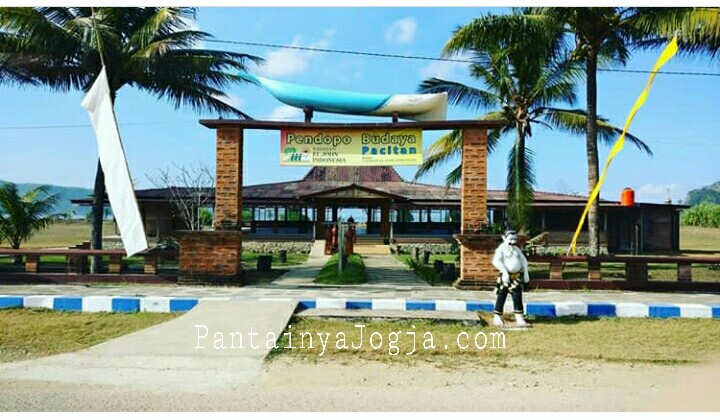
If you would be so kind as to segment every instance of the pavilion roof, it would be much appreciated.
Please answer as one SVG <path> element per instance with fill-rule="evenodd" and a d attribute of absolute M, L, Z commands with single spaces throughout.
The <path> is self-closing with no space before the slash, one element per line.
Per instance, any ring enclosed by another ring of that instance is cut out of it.
<path fill-rule="evenodd" d="M 285 202 L 305 199 L 326 192 L 331 192 L 353 187 L 375 191 L 383 195 L 397 197 L 419 205 L 438 203 L 460 205 L 461 192 L 459 188 L 405 181 L 392 166 L 378 166 L 374 167 L 313 167 L 301 180 L 243 186 L 243 199 L 256 203 L 269 202 Z M 559 207 L 568 206 L 573 207 L 582 206 L 587 202 L 587 196 L 536 191 L 533 206 L 542 206 Z M 136 190 L 136 197 L 140 203 L 167 202 L 171 197 L 169 189 L 152 189 Z M 506 205 L 508 193 L 504 190 L 488 190 L 488 205 Z M 611 200 L 600 200 L 604 206 L 617 206 L 620 202 Z M 177 188 L 176 193 L 180 191 L 187 194 L 197 194 L 192 188 Z M 76 199 L 71 202 L 86 205 L 90 203 L 91 199 Z M 202 189 L 203 194 L 214 196 L 214 188 Z M 655 206 L 655 204 L 637 203 L 649 206 Z"/>

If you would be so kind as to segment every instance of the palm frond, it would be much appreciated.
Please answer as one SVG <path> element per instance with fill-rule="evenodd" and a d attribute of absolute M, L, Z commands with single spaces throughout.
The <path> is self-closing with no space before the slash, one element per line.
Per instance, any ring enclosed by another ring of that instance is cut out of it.
<path fill-rule="evenodd" d="M 585 135 L 587 127 L 587 111 L 579 109 L 569 109 L 543 108 L 542 118 L 553 127 L 566 131 L 576 135 Z M 600 116 L 597 118 L 598 132 L 598 139 L 604 143 L 610 145 L 617 139 L 622 132 L 622 128 L 611 125 L 608 120 Z M 653 152 L 649 146 L 636 136 L 628 132 L 625 138 L 636 147 L 647 154 L 652 156 Z"/>
<path fill-rule="evenodd" d="M 461 83 L 436 78 L 432 78 L 423 81 L 420 85 L 418 91 L 422 93 L 436 93 L 447 92 L 449 100 L 452 104 L 464 106 L 471 109 L 478 109 L 491 106 L 497 104 L 499 98 L 493 93 L 480 89 L 468 86 Z"/>
<path fill-rule="evenodd" d="M 12 183 L 6 183 L 0 187 L 0 237 L 10 242 L 11 248 L 19 248 L 21 243 L 27 240 L 37 231 L 45 228 L 53 223 L 52 212 L 60 197 L 59 194 L 47 195 L 48 187 L 43 186 L 32 189 L 21 195 L 16 185 Z"/>
<path fill-rule="evenodd" d="M 415 181 L 435 170 L 447 161 L 461 156 L 462 150 L 462 130 L 454 130 L 436 140 L 425 152 L 425 156 L 422 163 L 414 176 Z"/>

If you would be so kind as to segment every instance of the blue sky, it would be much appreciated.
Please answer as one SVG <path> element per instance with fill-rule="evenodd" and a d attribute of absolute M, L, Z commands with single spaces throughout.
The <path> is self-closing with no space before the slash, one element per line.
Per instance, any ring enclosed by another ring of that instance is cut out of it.
<path fill-rule="evenodd" d="M 673 200 L 684 199 L 688 190 L 720 180 L 720 77 L 658 75 L 647 102 L 630 129 L 650 145 L 656 154 L 650 158 L 629 145 L 614 161 L 601 196 L 616 200 L 624 186 L 634 187 L 638 201 L 662 202 L 669 193 Z M 491 9 L 449 8 L 199 8 L 197 26 L 219 39 L 413 55 L 437 56 L 454 29 Z M 92 187 L 97 156 L 94 136 L 86 113 L 80 106 L 81 92 L 51 93 L 39 88 L 0 86 L 0 180 Z M 207 46 L 245 52 L 265 57 L 267 66 L 252 71 L 272 78 L 324 87 L 375 93 L 413 93 L 424 78 L 435 76 L 472 83 L 463 64 L 440 62 L 354 56 L 212 43 Z M 138 188 L 153 187 L 147 176 L 175 164 L 214 164 L 214 132 L 197 124 L 199 118 L 216 118 L 214 114 L 179 110 L 131 88 L 124 88 L 118 95 L 116 110 L 132 176 Z M 584 139 L 537 127 L 528 145 L 536 152 L 537 190 L 586 194 L 586 164 Z M 254 131 L 246 134 L 244 183 L 255 184 L 301 178 L 307 168 L 279 167 L 279 132 Z M 647 74 L 599 73 L 599 112 L 620 127 L 647 79 Z M 254 118 L 302 119 L 301 112 L 284 106 L 256 86 L 234 86 L 227 92 L 231 99 Z M 507 153 L 512 139 L 507 138 L 489 160 L 489 188 L 502 189 L 505 183 Z M 676 57 L 663 70 L 720 73 L 720 62 Z M 650 70 L 658 53 L 635 53 L 626 68 Z M 448 119 L 472 118 L 479 113 L 450 106 Z M 362 117 L 316 114 L 315 121 L 359 121 Z M 424 178 L 422 182 L 441 183 L 451 164 Z M 426 132 L 423 139 L 426 147 L 442 132 Z M 416 167 L 396 167 L 409 180 Z M 578 87 L 578 107 L 584 107 L 584 84 Z M 42 129 L 37 126 L 71 125 L 80 127 Z M 602 164 L 610 147 L 602 147 L 600 151 Z"/>

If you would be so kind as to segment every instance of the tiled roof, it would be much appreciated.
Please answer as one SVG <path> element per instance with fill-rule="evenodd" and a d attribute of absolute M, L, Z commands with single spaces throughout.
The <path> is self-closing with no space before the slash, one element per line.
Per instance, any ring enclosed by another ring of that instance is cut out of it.
<path fill-rule="evenodd" d="M 279 201 L 294 200 L 331 190 L 336 190 L 356 186 L 403 198 L 413 202 L 433 202 L 440 201 L 460 204 L 461 192 L 460 188 L 448 188 L 444 186 L 405 181 L 391 166 L 380 166 L 378 167 L 313 167 L 301 180 L 293 181 L 243 186 L 243 198 L 253 201 Z M 575 195 L 536 191 L 534 205 L 559 206 L 578 206 L 586 203 L 587 197 Z M 135 190 L 139 202 L 167 201 L 170 197 L 168 189 L 153 189 Z M 504 204 L 507 200 L 507 192 L 503 190 L 488 190 L 488 202 L 492 204 Z M 620 202 L 611 200 L 600 200 L 606 205 L 616 205 Z M 79 204 L 89 204 L 89 198 L 72 201 Z M 214 189 L 206 189 L 206 193 L 214 195 Z M 187 188 L 185 192 L 189 194 L 194 190 Z"/>

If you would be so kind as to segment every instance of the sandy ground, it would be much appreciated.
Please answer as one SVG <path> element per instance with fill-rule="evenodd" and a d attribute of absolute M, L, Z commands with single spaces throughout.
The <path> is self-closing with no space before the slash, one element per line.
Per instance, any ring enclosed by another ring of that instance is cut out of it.
<path fill-rule="evenodd" d="M 102 410 L 184 410 L 277 411 L 292 410 L 323 411 L 327 410 L 368 411 L 391 410 L 410 411 L 581 410 L 597 411 L 636 410 L 720 410 L 720 402 L 713 394 L 720 384 L 720 362 L 710 366 L 663 366 L 604 364 L 571 361 L 498 368 L 466 368 L 458 369 L 438 368 L 423 364 L 412 366 L 398 364 L 321 362 L 317 363 L 284 358 L 265 364 L 263 372 L 250 383 L 228 383 L 225 387 L 208 392 L 181 392 L 160 388 L 108 385 L 89 385 L 20 380 L 0 380 L 0 408 L 4 410 Z M 197 380 L 202 382 L 203 374 L 199 371 Z"/>

